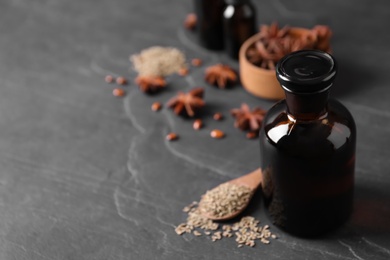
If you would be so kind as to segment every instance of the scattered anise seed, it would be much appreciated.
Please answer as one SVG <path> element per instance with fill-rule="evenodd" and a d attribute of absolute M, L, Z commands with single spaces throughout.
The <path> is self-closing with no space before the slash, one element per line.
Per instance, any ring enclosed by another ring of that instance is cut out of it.
<path fill-rule="evenodd" d="M 177 140 L 178 139 L 178 135 L 175 133 L 170 133 L 166 136 L 166 140 L 171 141 Z"/>
<path fill-rule="evenodd" d="M 213 119 L 219 121 L 223 119 L 223 115 L 220 113 L 218 112 L 213 115 Z"/>
<path fill-rule="evenodd" d="M 126 78 L 122 77 L 118 77 L 116 80 L 116 83 L 119 85 L 126 85 L 127 83 L 127 82 Z"/>
<path fill-rule="evenodd" d="M 223 131 L 216 129 L 215 129 L 211 131 L 210 134 L 211 137 L 216 139 L 220 139 L 224 137 L 225 135 Z"/>
<path fill-rule="evenodd" d="M 182 115 L 191 117 L 195 117 L 196 111 L 203 107 L 205 104 L 203 97 L 204 89 L 202 88 L 195 88 L 186 93 L 180 92 L 175 96 L 172 98 L 167 102 L 167 106 L 172 109 L 176 115 Z"/>
<path fill-rule="evenodd" d="M 193 230 L 193 234 L 196 236 L 201 236 L 202 235 L 199 231 L 195 230 L 194 232 Z"/>
<path fill-rule="evenodd" d="M 114 80 L 113 76 L 109 75 L 105 76 L 105 82 L 110 83 L 112 83 Z"/>
<path fill-rule="evenodd" d="M 159 76 L 138 76 L 135 80 L 135 82 L 139 87 L 142 92 L 147 93 L 149 94 L 154 93 L 166 87 L 166 83 L 165 79 Z"/>
<path fill-rule="evenodd" d="M 184 22 L 184 27 L 189 30 L 194 30 L 196 26 L 197 22 L 197 18 L 196 14 L 192 13 L 189 13 L 186 17 L 186 18 Z"/>
<path fill-rule="evenodd" d="M 203 216 L 202 212 L 205 208 L 203 207 L 209 207 L 218 210 L 222 207 L 222 211 L 230 210 L 231 207 L 237 207 L 237 201 L 228 199 L 229 197 L 240 196 L 239 191 L 231 193 L 227 190 L 221 189 L 221 193 L 214 193 L 217 202 L 222 202 L 213 206 L 213 199 L 202 199 L 201 203 L 194 202 L 187 206 L 183 209 L 188 215 L 185 223 L 180 224 L 175 228 L 175 232 L 179 235 L 186 233 L 191 233 L 195 236 L 199 236 L 200 229 L 202 229 L 204 235 L 210 236 L 212 242 L 229 238 L 235 236 L 235 240 L 239 247 L 245 246 L 254 247 L 257 239 L 264 244 L 269 244 L 271 239 L 275 239 L 276 237 L 270 230 L 268 225 L 263 226 L 259 226 L 260 221 L 255 219 L 254 217 L 248 216 L 242 217 L 241 220 L 232 224 L 225 224 L 220 228 L 219 224 L 208 218 Z M 207 196 L 210 198 L 210 192 Z M 246 198 L 242 195 L 242 199 Z"/>
<path fill-rule="evenodd" d="M 191 64 L 196 67 L 197 67 L 201 66 L 203 62 L 202 61 L 202 60 L 198 58 L 195 58 L 191 60 Z"/>
<path fill-rule="evenodd" d="M 185 223 L 183 223 L 181 224 L 175 228 L 175 232 L 179 235 L 183 235 L 181 234 L 185 233 L 187 226 Z"/>
<path fill-rule="evenodd" d="M 203 126 L 203 121 L 200 119 L 198 119 L 194 121 L 193 126 L 194 129 L 197 130 L 201 129 Z"/>
<path fill-rule="evenodd" d="M 151 107 L 152 110 L 154 111 L 158 111 L 162 108 L 162 104 L 159 102 L 154 102 Z"/>
<path fill-rule="evenodd" d="M 258 137 L 258 133 L 254 131 L 250 131 L 252 132 L 248 132 L 246 135 L 247 138 L 250 139 L 254 139 Z"/>
<path fill-rule="evenodd" d="M 209 84 L 214 85 L 222 89 L 226 88 L 226 86 L 230 85 L 236 82 L 237 78 L 237 74 L 236 73 L 230 66 L 222 64 L 217 64 L 207 68 L 205 71 L 205 79 Z"/>
<path fill-rule="evenodd" d="M 189 71 L 188 68 L 183 68 L 179 69 L 178 73 L 180 76 L 184 76 L 188 75 Z"/>
<path fill-rule="evenodd" d="M 115 88 L 113 91 L 113 95 L 117 97 L 121 97 L 125 96 L 126 93 L 125 90 L 119 88 Z"/>

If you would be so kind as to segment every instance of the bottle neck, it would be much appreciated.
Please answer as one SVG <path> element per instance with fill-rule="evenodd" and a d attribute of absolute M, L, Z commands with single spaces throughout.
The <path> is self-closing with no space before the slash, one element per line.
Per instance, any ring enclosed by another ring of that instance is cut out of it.
<path fill-rule="evenodd" d="M 250 3 L 250 0 L 225 0 L 225 3 L 228 5 L 239 5 L 243 4 Z"/>
<path fill-rule="evenodd" d="M 290 116 L 297 120 L 317 120 L 321 119 L 326 116 L 327 112 L 327 105 L 329 94 L 329 89 L 321 92 L 308 94 L 292 93 L 294 92 L 285 91 L 287 108 L 288 112 Z"/>

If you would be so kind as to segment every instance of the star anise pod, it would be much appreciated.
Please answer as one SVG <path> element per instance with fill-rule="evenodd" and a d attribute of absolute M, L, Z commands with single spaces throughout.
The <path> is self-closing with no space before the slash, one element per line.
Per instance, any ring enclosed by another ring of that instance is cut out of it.
<path fill-rule="evenodd" d="M 205 71 L 205 79 L 209 84 L 218 86 L 218 87 L 223 89 L 227 86 L 234 83 L 237 79 L 237 75 L 236 73 L 230 66 L 222 64 L 217 64 L 207 68 Z"/>
<path fill-rule="evenodd" d="M 194 88 L 187 93 L 181 92 L 179 92 L 176 96 L 172 98 L 167 102 L 167 106 L 171 108 L 176 115 L 180 115 L 192 117 L 195 116 L 196 111 L 203 107 L 205 103 L 203 99 L 204 89 L 202 88 Z"/>
<path fill-rule="evenodd" d="M 231 115 L 235 118 L 235 121 L 234 126 L 244 131 L 247 130 L 253 131 L 257 131 L 261 128 L 262 122 L 266 113 L 266 111 L 262 109 L 257 107 L 252 110 L 250 108 L 247 104 L 243 103 L 240 108 L 233 109 L 230 111 Z"/>
<path fill-rule="evenodd" d="M 139 87 L 141 91 L 149 94 L 154 93 L 166 87 L 166 82 L 164 78 L 157 76 L 138 76 L 135 80 L 135 82 Z"/>
<path fill-rule="evenodd" d="M 332 32 L 330 28 L 328 26 L 324 25 L 316 25 L 312 30 L 317 37 L 317 43 L 315 46 L 315 48 L 326 52 L 331 52 L 330 44 L 330 40 L 332 36 Z"/>
<path fill-rule="evenodd" d="M 269 40 L 272 39 L 276 38 L 279 39 L 285 37 L 288 33 L 290 28 L 287 26 L 282 27 L 284 28 L 279 28 L 278 23 L 275 22 L 270 25 L 271 26 L 265 25 L 261 25 L 260 30 L 260 34 L 261 38 Z"/>
<path fill-rule="evenodd" d="M 259 53 L 254 46 L 252 46 L 248 48 L 246 55 L 247 55 L 247 59 L 253 64 L 258 65 L 261 63 L 262 59 L 261 55 Z"/>

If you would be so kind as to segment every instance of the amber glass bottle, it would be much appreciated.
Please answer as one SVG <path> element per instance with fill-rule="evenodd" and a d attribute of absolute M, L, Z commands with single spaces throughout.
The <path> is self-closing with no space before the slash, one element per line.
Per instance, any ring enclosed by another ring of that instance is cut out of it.
<path fill-rule="evenodd" d="M 225 0 L 226 6 L 223 15 L 224 36 L 225 40 L 225 48 L 229 56 L 237 60 L 239 50 L 244 41 L 256 33 L 256 11 L 250 0 Z"/>
<path fill-rule="evenodd" d="M 330 89 L 336 74 L 336 63 L 332 56 L 320 51 L 298 51 L 283 58 L 278 64 L 276 70 L 277 77 L 286 94 L 286 99 L 279 102 L 269 110 L 260 132 L 261 164 L 264 179 L 262 185 L 266 208 L 274 224 L 286 231 L 299 236 L 314 236 L 322 234 L 338 226 L 347 220 L 352 210 L 353 198 L 356 134 L 355 122 L 349 111 L 340 102 L 328 98 Z"/>
<path fill-rule="evenodd" d="M 213 50 L 222 50 L 224 47 L 223 37 L 223 33 L 222 16 L 225 5 L 223 0 L 193 0 L 194 2 L 195 12 L 197 16 L 197 32 L 199 40 L 200 45 L 208 49 Z"/>

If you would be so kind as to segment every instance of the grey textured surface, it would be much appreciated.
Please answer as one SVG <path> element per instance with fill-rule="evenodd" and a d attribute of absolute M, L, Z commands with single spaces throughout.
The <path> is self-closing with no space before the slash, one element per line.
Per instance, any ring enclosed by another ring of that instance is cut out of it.
<path fill-rule="evenodd" d="M 136 76 L 129 68 L 128 55 L 152 45 L 176 46 L 185 51 L 189 58 L 200 57 L 208 64 L 224 61 L 238 66 L 222 53 L 210 53 L 198 47 L 180 24 L 191 7 L 190 1 L 156 0 L 69 1 L 51 0 L 34 1 L 6 0 L 0 3 L 0 259 L 116 259 L 390 259 L 390 136 L 390 72 L 390 36 L 387 32 L 390 21 L 390 4 L 386 1 L 286 1 L 268 0 L 257 3 L 259 23 L 267 23 L 276 20 L 283 24 L 310 27 L 318 23 L 330 24 L 334 31 L 333 48 L 340 65 L 340 75 L 332 93 L 349 108 L 356 119 L 358 130 L 355 211 L 350 221 L 336 232 L 322 238 L 311 240 L 292 237 L 270 226 L 281 237 L 267 246 L 259 245 L 255 248 L 237 248 L 233 239 L 213 243 L 207 237 L 177 236 L 173 227 L 186 219 L 180 209 L 217 184 L 257 168 L 259 155 L 258 142 L 246 140 L 242 133 L 233 128 L 233 120 L 228 116 L 222 123 L 210 120 L 210 113 L 217 111 L 227 113 L 242 102 L 269 108 L 273 102 L 254 98 L 238 86 L 225 91 L 206 86 L 206 100 L 209 106 L 205 115 L 206 128 L 198 132 L 192 131 L 190 122 L 173 116 L 171 111 L 151 112 L 150 106 L 154 100 L 165 101 L 178 90 L 203 85 L 202 72 L 204 67 L 193 69 L 188 77 L 170 76 L 168 90 L 153 97 L 142 95 L 134 85 L 128 86 L 128 95 L 123 101 L 111 97 L 112 85 L 107 85 L 103 79 L 106 74 Z M 269 224 L 258 197 L 247 212 Z M 207 132 L 215 127 L 223 129 L 228 135 L 223 141 L 210 139 Z M 181 140 L 169 143 L 164 141 L 165 134 L 172 130 L 180 132 Z"/>

